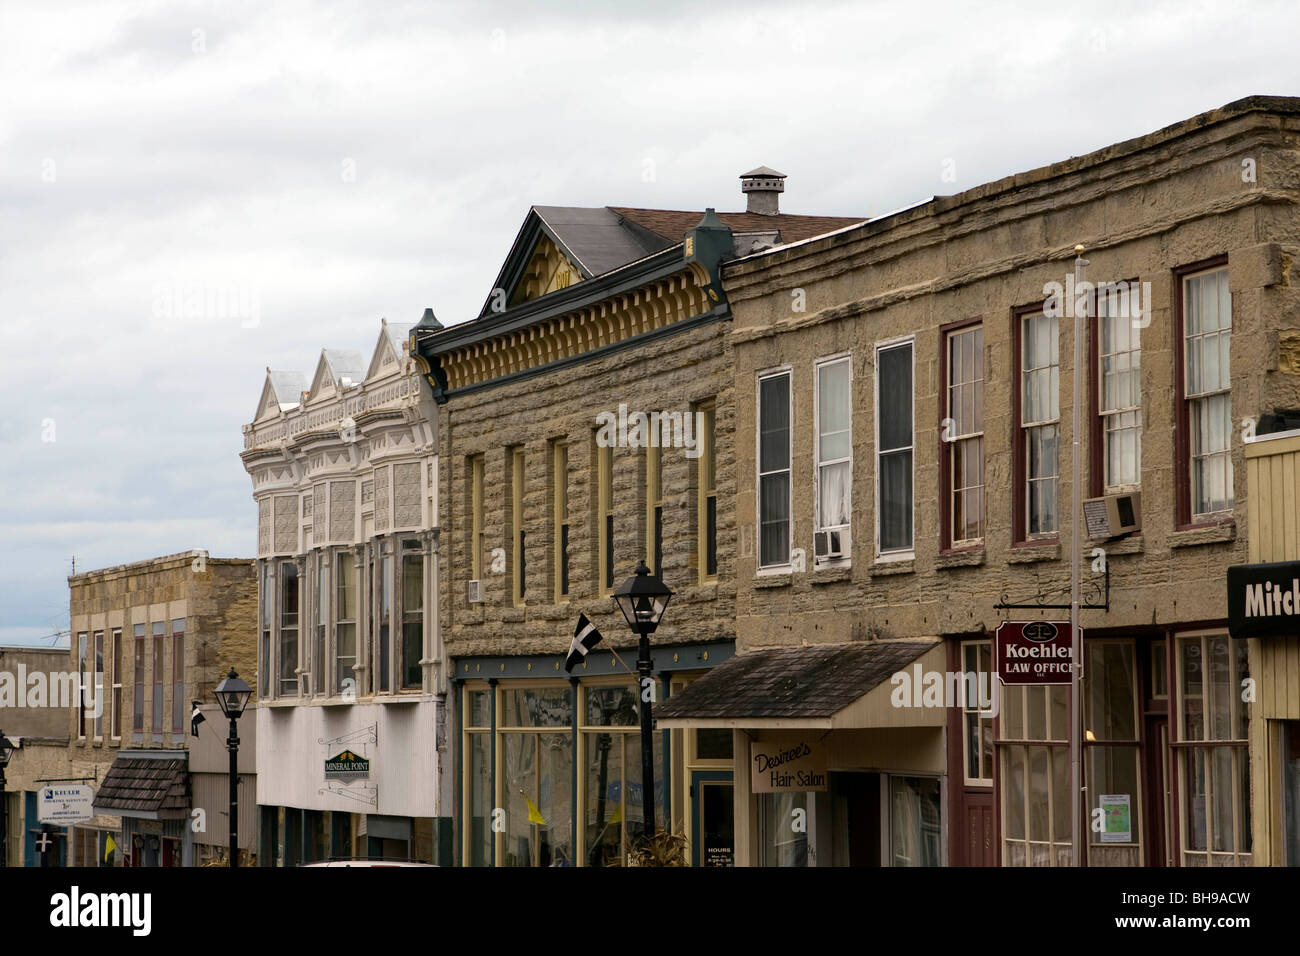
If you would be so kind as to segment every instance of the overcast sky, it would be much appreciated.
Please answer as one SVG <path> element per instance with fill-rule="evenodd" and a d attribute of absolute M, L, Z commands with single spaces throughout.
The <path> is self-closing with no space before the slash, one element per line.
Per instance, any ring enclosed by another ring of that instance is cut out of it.
<path fill-rule="evenodd" d="M 1226 2 L 1016 4 L 673 2 L 648 4 L 304 2 L 134 3 L 0 0 L 0 399 L 0 644 L 66 630 L 70 563 L 82 571 L 199 547 L 221 557 L 255 554 L 255 505 L 238 454 L 268 366 L 312 371 L 323 346 L 371 350 L 381 318 L 413 323 L 429 305 L 446 324 L 477 312 L 530 204 L 743 210 L 737 175 L 763 163 L 788 174 L 783 212 L 870 216 L 1135 137 L 1249 94 L 1300 94 L 1294 49 L 1300 4 Z M 198 288 L 239 292 L 228 315 L 188 315 L 175 295 Z"/>

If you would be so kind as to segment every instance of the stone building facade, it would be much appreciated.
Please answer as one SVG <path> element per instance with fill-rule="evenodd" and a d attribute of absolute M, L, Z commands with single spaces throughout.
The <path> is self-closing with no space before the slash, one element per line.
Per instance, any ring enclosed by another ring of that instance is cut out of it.
<path fill-rule="evenodd" d="M 1300 238 L 1300 100 L 1254 97 L 1093 153 L 928 202 L 827 236 L 757 253 L 723 267 L 736 368 L 737 644 L 745 654 L 778 655 L 795 646 L 837 648 L 864 667 L 856 695 L 828 701 L 811 676 L 786 709 L 723 705 L 745 689 L 720 667 L 712 695 L 686 696 L 663 712 L 668 726 L 733 727 L 738 745 L 778 741 L 783 733 L 816 737 L 831 776 L 825 788 L 755 793 L 736 779 L 738 856 L 748 863 L 807 863 L 1064 865 L 1071 862 L 1068 687 L 1001 688 L 996 713 L 970 689 L 932 708 L 907 689 L 930 673 L 969 673 L 988 687 L 992 636 L 1002 621 L 1068 621 L 1071 548 L 1083 553 L 1083 602 L 1084 655 L 1084 814 L 1114 817 L 1114 829 L 1085 830 L 1088 865 L 1246 865 L 1267 862 L 1247 744 L 1253 713 L 1243 694 L 1260 663 L 1226 633 L 1226 568 L 1245 559 L 1248 534 L 1243 439 L 1265 414 L 1300 403 L 1300 313 L 1295 256 Z M 1075 541 L 1070 530 L 1075 245 L 1082 244 L 1089 282 L 1081 435 L 1083 497 L 1125 499 L 1134 511 L 1125 527 Z M 789 832 L 792 807 L 817 822 L 805 835 Z"/>
<path fill-rule="evenodd" d="M 205 827 L 192 825 L 192 810 L 214 819 L 227 810 L 224 801 L 206 806 L 192 799 L 189 759 L 192 701 L 211 701 L 213 690 L 231 667 L 251 676 L 255 669 L 253 634 L 256 606 L 254 567 L 249 559 L 211 558 L 206 551 L 191 551 L 69 576 L 71 645 L 64 659 L 68 669 L 85 675 L 94 691 L 65 710 L 66 746 L 62 778 L 87 774 L 95 787 L 95 818 L 70 828 L 68 862 L 72 865 L 193 865 L 216 853 L 220 844 Z M 164 787 L 156 793 L 143 783 L 151 769 L 165 769 Z M 241 782 L 241 795 L 251 805 L 255 787 L 251 777 Z M 119 850 L 117 858 L 107 852 L 110 835 Z M 201 732 L 226 735 L 209 723 Z M 251 845 L 251 826 L 244 843 Z"/>
<path fill-rule="evenodd" d="M 661 701 L 731 655 L 735 634 L 735 503 L 733 371 L 727 306 L 718 281 L 718 263 L 740 251 L 828 231 L 852 220 L 782 215 L 775 209 L 781 174 L 757 169 L 750 185 L 770 200 L 764 211 L 728 214 L 618 208 L 532 207 L 479 317 L 451 328 L 418 324 L 412 338 L 438 400 L 444 529 L 440 619 L 457 697 L 456 861 L 466 866 L 605 865 L 622 861 L 643 826 L 635 664 L 637 643 L 610 596 L 642 560 L 676 593 L 653 640 L 656 695 Z M 709 842 L 718 864 L 731 859 L 730 822 L 704 809 L 697 783 L 708 780 L 710 798 L 730 816 L 730 735 L 656 734 L 655 808 L 661 824 L 688 835 L 696 863 Z M 563 667 L 581 614 L 596 625 L 603 639 L 570 674 Z M 717 823 L 705 838 L 704 817 Z"/>
<path fill-rule="evenodd" d="M 436 863 L 447 844 L 449 783 L 444 772 L 446 679 L 435 600 L 439 570 L 437 418 L 428 386 L 405 351 L 409 326 L 383 323 L 368 361 L 358 350 L 323 349 L 313 376 L 269 370 L 254 419 L 245 429 L 244 466 L 251 476 L 258 517 L 258 752 L 263 864 L 287 866 L 333 858 L 397 857 Z M 329 769 L 344 762 L 356 766 L 344 774 Z"/>

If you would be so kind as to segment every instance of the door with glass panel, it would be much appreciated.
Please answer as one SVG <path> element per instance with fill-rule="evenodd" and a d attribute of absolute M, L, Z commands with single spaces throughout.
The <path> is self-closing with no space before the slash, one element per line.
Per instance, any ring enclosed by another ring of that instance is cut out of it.
<path fill-rule="evenodd" d="M 709 867 L 734 867 L 734 794 L 733 771 L 691 771 L 692 817 L 691 844 L 693 865 Z"/>

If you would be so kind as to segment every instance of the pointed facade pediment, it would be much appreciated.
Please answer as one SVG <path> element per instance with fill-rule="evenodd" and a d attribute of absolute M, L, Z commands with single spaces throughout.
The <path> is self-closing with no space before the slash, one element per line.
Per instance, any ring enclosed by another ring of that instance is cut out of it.
<path fill-rule="evenodd" d="M 302 399 L 302 392 L 307 389 L 307 378 L 299 371 L 274 371 L 268 368 L 254 422 L 261 421 L 298 406 Z"/>
<path fill-rule="evenodd" d="M 509 294 L 508 305 L 512 307 L 569 286 L 585 278 L 581 271 L 549 236 L 543 233 L 533 245 L 517 282 Z"/>
<path fill-rule="evenodd" d="M 407 342 L 412 326 L 408 324 L 389 323 L 384 319 L 366 374 L 366 381 L 392 371 L 401 365 L 401 359 L 407 352 Z"/>
<path fill-rule="evenodd" d="M 307 400 L 308 404 L 333 395 L 341 388 L 359 384 L 363 381 L 364 367 L 360 351 L 347 349 L 323 349 L 314 374 Z"/>

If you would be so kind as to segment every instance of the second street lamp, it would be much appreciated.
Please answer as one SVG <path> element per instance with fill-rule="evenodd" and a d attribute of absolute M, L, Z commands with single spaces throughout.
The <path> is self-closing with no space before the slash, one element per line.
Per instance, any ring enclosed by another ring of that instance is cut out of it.
<path fill-rule="evenodd" d="M 240 678 L 232 666 L 227 676 L 214 690 L 214 694 L 223 713 L 229 720 L 229 730 L 227 742 L 229 754 L 229 865 L 232 869 L 238 866 L 238 779 L 237 760 L 239 740 L 237 729 L 237 720 L 243 714 L 252 692 L 250 686 Z"/>
<path fill-rule="evenodd" d="M 5 771 L 13 752 L 14 748 L 10 740 L 0 730 L 0 867 L 7 867 L 7 803 Z"/>
<path fill-rule="evenodd" d="M 666 607 L 674 592 L 649 570 L 644 561 L 639 561 L 632 578 L 626 580 L 613 594 L 613 598 L 633 631 L 639 635 L 639 644 L 637 665 L 640 700 L 639 704 L 642 759 L 643 816 L 644 836 L 649 837 L 655 834 L 654 798 L 654 770 L 652 726 L 652 706 L 654 690 L 649 638 L 659 625 Z"/>

